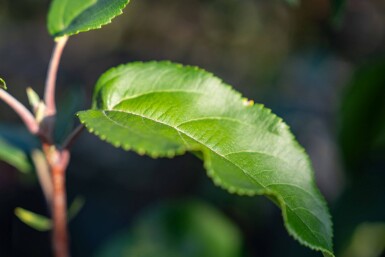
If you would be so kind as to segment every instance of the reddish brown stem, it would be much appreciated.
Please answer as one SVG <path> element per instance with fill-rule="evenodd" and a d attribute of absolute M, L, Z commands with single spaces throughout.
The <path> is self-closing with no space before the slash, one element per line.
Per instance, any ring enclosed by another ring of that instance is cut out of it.
<path fill-rule="evenodd" d="M 30 132 L 31 133 L 35 135 L 39 132 L 39 125 L 30 111 L 22 104 L 16 99 L 7 92 L 2 89 L 0 89 L 0 99 L 1 99 L 11 107 L 20 117 L 23 121 Z"/>
<path fill-rule="evenodd" d="M 56 110 L 55 93 L 57 73 L 62 53 L 68 39 L 68 37 L 58 38 L 50 63 L 46 83 L 45 94 L 44 99 L 46 107 L 43 120 L 40 124 L 29 110 L 22 104 L 1 88 L 0 91 L 0 99 L 7 103 L 10 107 L 14 109 L 24 122 L 31 133 L 39 136 L 42 142 L 42 146 L 46 161 L 40 168 L 42 172 L 38 172 L 43 187 L 45 186 L 45 194 L 51 210 L 53 221 L 53 248 L 55 257 L 70 257 L 67 221 L 66 172 L 69 163 L 70 155 L 68 149 L 81 131 L 81 127 L 75 130 L 64 144 L 64 149 L 60 150 L 54 145 L 52 138 L 52 133 L 54 128 L 56 115 Z M 47 168 L 48 163 L 50 175 L 43 170 Z M 38 164 L 35 168 L 39 168 Z"/>
<path fill-rule="evenodd" d="M 61 57 L 65 46 L 68 40 L 67 35 L 58 39 L 51 58 L 48 72 L 46 81 L 45 90 L 44 100 L 46 105 L 46 110 L 44 124 L 44 130 L 51 136 L 54 125 L 56 113 L 56 103 L 55 99 L 56 83 L 57 73 L 59 66 Z"/>
<path fill-rule="evenodd" d="M 50 167 L 52 176 L 53 191 L 52 204 L 51 209 L 53 220 L 53 248 L 55 257 L 70 257 L 69 248 L 69 244 L 67 222 L 67 209 L 66 186 L 66 181 L 65 177 L 70 157 L 70 153 L 66 150 L 62 151 L 57 149 L 53 146 L 49 145 L 45 145 L 43 146 L 47 159 L 48 163 Z"/>

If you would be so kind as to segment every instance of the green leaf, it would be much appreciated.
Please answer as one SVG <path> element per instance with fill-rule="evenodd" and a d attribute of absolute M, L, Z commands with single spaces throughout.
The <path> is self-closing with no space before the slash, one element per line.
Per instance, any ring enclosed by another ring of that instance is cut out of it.
<path fill-rule="evenodd" d="M 19 207 L 15 209 L 15 215 L 23 222 L 29 226 L 37 230 L 42 232 L 50 230 L 52 227 L 52 221 L 48 218 L 46 217 L 32 212 Z"/>
<path fill-rule="evenodd" d="M 52 220 L 49 218 L 45 216 L 38 214 L 35 213 L 25 209 L 19 207 L 15 209 L 15 214 L 22 222 L 31 227 L 39 231 L 43 232 L 48 231 L 52 229 Z M 80 196 L 75 198 L 73 202 L 71 204 L 68 211 L 68 220 L 69 222 L 73 220 L 77 215 L 83 207 L 85 203 L 85 198 Z"/>
<path fill-rule="evenodd" d="M 64 36 L 68 36 L 91 30 L 100 28 L 104 25 L 110 23 L 113 18 L 121 14 L 123 9 L 129 2 L 129 0 L 56 0 L 52 1 L 48 16 L 48 29 L 50 34 L 56 38 Z"/>
<path fill-rule="evenodd" d="M 6 82 L 1 78 L 0 79 L 0 88 L 3 89 L 7 90 Z"/>
<path fill-rule="evenodd" d="M 279 118 L 261 105 L 252 105 L 220 80 L 209 73 L 194 67 L 187 67 L 167 62 L 134 63 L 120 66 L 105 73 L 99 80 L 95 89 L 93 101 L 93 110 L 79 112 L 78 115 L 89 131 L 97 135 L 103 140 L 127 150 L 132 149 L 140 154 L 147 154 L 153 157 L 171 156 L 182 154 L 187 151 L 198 152 L 210 176 L 216 184 L 232 193 L 243 195 L 267 195 L 281 207 L 285 225 L 289 233 L 303 244 L 333 257 L 332 242 L 332 227 L 329 213 L 323 198 L 315 186 L 312 168 L 308 157 L 290 132 L 288 126 Z"/>
<path fill-rule="evenodd" d="M 68 213 L 68 220 L 70 221 L 74 219 L 79 213 L 84 206 L 85 204 L 85 198 L 81 196 L 79 196 L 75 198 L 69 208 Z"/>
<path fill-rule="evenodd" d="M 20 171 L 24 173 L 30 172 L 32 169 L 32 167 L 28 157 L 26 153 L 18 147 L 14 145 L 8 141 L 0 135 L 0 160 L 6 162 Z"/>
<path fill-rule="evenodd" d="M 104 246 L 101 249 L 96 256 L 100 257 L 109 256 L 132 257 L 130 256 L 145 257 L 157 257 L 161 256 L 174 257 L 240 257 L 242 242 L 239 229 L 226 217 L 217 210 L 203 203 L 196 201 L 185 201 L 158 205 L 147 210 L 139 216 L 141 217 L 133 222 L 134 226 L 131 230 L 122 232 L 118 234 Z"/>

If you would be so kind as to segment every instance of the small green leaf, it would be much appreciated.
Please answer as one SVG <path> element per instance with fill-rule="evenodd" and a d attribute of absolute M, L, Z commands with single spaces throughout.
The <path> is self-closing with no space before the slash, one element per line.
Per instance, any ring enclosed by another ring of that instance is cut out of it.
<path fill-rule="evenodd" d="M 315 185 L 313 171 L 308 157 L 301 146 L 296 142 L 287 125 L 279 118 L 261 105 L 246 104 L 242 96 L 213 75 L 195 67 L 187 67 L 167 62 L 133 63 L 114 68 L 104 74 L 99 80 L 94 91 L 93 110 L 78 112 L 79 119 L 90 131 L 109 143 L 127 150 L 132 149 L 140 154 L 147 154 L 153 157 L 172 156 L 183 154 L 187 151 L 199 152 L 209 175 L 217 185 L 233 193 L 244 195 L 266 195 L 277 203 L 282 210 L 285 225 L 289 233 L 303 244 L 313 249 L 321 251 L 326 255 L 333 256 L 332 243 L 332 229 L 330 217 L 325 201 Z"/>
<path fill-rule="evenodd" d="M 70 221 L 74 219 L 78 214 L 81 210 L 85 204 L 85 198 L 81 196 L 77 196 L 79 197 L 76 197 L 70 206 L 69 210 L 68 211 L 68 220 Z"/>
<path fill-rule="evenodd" d="M 28 87 L 27 90 L 27 94 L 29 102 L 32 108 L 36 118 L 36 121 L 40 123 L 44 118 L 45 114 L 46 107 L 45 103 L 41 100 L 39 96 L 32 88 Z"/>
<path fill-rule="evenodd" d="M 0 88 L 7 90 L 6 82 L 1 78 L 0 79 Z"/>
<path fill-rule="evenodd" d="M 34 110 L 37 109 L 39 104 L 40 104 L 41 100 L 39 96 L 32 88 L 28 87 L 26 90 L 28 99 L 31 106 Z"/>
<path fill-rule="evenodd" d="M 110 23 L 113 18 L 121 14 L 123 9 L 129 2 L 129 0 L 54 0 L 52 1 L 48 16 L 48 29 L 50 34 L 56 38 L 64 36 L 68 36 L 91 30 L 100 28 L 104 25 Z"/>
<path fill-rule="evenodd" d="M 22 208 L 19 207 L 15 209 L 15 215 L 23 222 L 27 225 L 37 230 L 42 232 L 47 231 L 52 229 L 52 223 L 51 219 L 42 215 L 26 210 Z M 85 203 L 85 201 L 84 197 L 76 197 L 75 199 L 70 206 L 69 210 L 68 211 L 68 218 L 67 218 L 69 222 L 73 220 L 83 207 Z"/>
<path fill-rule="evenodd" d="M 32 212 L 19 207 L 15 209 L 15 215 L 23 222 L 27 225 L 37 230 L 42 232 L 50 230 L 52 227 L 52 221 L 48 218 L 46 217 Z"/>
<path fill-rule="evenodd" d="M 6 162 L 20 171 L 24 173 L 31 172 L 32 168 L 31 164 L 25 152 L 19 148 L 8 141 L 4 138 L 0 136 L 0 160 Z"/>

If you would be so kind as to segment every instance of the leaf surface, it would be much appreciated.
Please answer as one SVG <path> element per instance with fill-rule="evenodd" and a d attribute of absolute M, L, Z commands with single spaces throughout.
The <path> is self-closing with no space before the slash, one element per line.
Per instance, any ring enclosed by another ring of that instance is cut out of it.
<path fill-rule="evenodd" d="M 287 125 L 279 118 L 261 105 L 254 105 L 211 74 L 194 67 L 187 67 L 167 62 L 151 62 L 149 63 L 134 63 L 111 69 L 100 78 L 95 89 L 93 101 L 93 109 L 77 113 L 80 119 L 90 131 L 109 143 L 127 150 L 131 149 L 141 154 L 147 154 L 153 157 L 170 157 L 192 151 L 202 159 L 209 175 L 217 185 L 233 193 L 244 195 L 266 195 L 281 207 L 286 227 L 289 233 L 306 246 L 320 251 L 332 257 L 332 232 L 330 216 L 323 198 L 315 186 L 311 164 L 302 147 L 296 142 Z"/>
<path fill-rule="evenodd" d="M 48 16 L 48 29 L 50 34 L 55 37 L 68 36 L 91 30 L 100 28 L 104 25 L 110 23 L 113 18 L 121 14 L 123 9 L 129 2 L 129 0 L 55 0 L 52 1 Z"/>

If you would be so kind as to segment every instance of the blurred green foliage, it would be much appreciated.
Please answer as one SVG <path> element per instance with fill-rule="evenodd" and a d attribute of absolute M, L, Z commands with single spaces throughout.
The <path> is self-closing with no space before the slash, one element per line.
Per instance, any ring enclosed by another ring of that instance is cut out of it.
<path fill-rule="evenodd" d="M 13 166 L 22 172 L 29 172 L 33 169 L 32 168 L 30 161 L 27 154 L 23 151 L 17 147 L 4 140 L 4 139 L 0 137 L 0 160 L 5 162 Z"/>
<path fill-rule="evenodd" d="M 33 212 L 20 207 L 15 208 L 15 214 L 20 220 L 21 221 L 30 227 L 39 231 L 48 231 L 52 229 L 52 221 L 51 219 L 47 217 Z M 83 207 L 85 203 L 85 199 L 82 197 L 76 197 L 69 207 L 67 215 L 68 217 L 68 222 L 72 221 L 78 214 L 81 210 Z"/>
<path fill-rule="evenodd" d="M 331 19 L 333 24 L 338 27 L 342 25 L 343 19 L 345 13 L 345 9 L 348 2 L 347 0 L 329 0 L 331 1 L 332 9 L 332 14 Z"/>
<path fill-rule="evenodd" d="M 366 166 L 368 161 L 377 155 L 379 159 L 382 159 L 381 155 L 385 154 L 385 59 L 381 58 L 365 64 L 357 68 L 347 88 L 345 97 L 342 103 L 341 125 L 340 136 L 342 149 L 346 165 L 353 172 L 359 172 Z"/>
<path fill-rule="evenodd" d="M 15 209 L 15 215 L 23 222 L 27 225 L 39 231 L 47 231 L 51 229 L 52 227 L 52 220 L 46 217 L 35 213 L 24 209 L 19 207 Z"/>
<path fill-rule="evenodd" d="M 385 223 L 365 223 L 358 226 L 353 235 L 350 244 L 344 252 L 339 256 L 344 257 L 382 257 L 385 252 Z"/>
<path fill-rule="evenodd" d="M 101 257 L 117 256 L 124 257 L 157 257 L 161 256 L 174 257 L 240 257 L 242 242 L 239 229 L 226 217 L 222 213 L 208 205 L 198 201 L 184 200 L 183 202 L 165 203 L 158 205 L 148 209 L 137 218 L 132 228 L 126 232 L 122 232 L 109 241 L 100 251 L 96 256 Z"/>
<path fill-rule="evenodd" d="M 31 160 L 29 156 L 33 148 L 37 146 L 37 140 L 32 136 L 28 132 L 24 127 L 12 125 L 10 124 L 6 125 L 2 124 L 0 127 L 0 160 L 5 162 L 11 165 L 16 168 L 20 171 L 25 173 L 33 171 L 33 166 Z"/>

